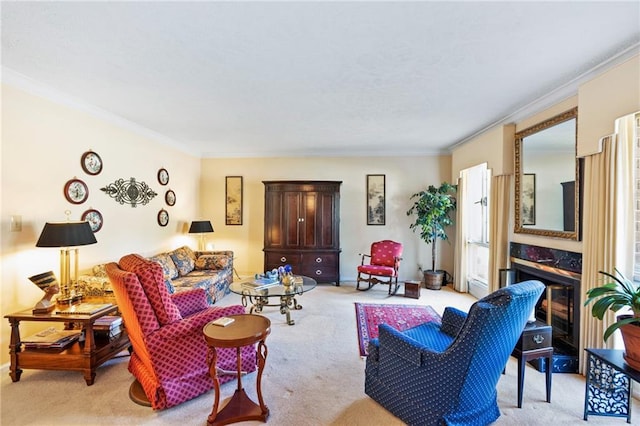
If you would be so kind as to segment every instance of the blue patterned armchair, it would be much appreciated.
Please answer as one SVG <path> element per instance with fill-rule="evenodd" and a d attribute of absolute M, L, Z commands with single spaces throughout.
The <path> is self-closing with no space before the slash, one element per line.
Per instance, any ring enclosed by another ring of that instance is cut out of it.
<path fill-rule="evenodd" d="M 371 340 L 365 369 L 365 393 L 403 421 L 411 425 L 486 425 L 496 420 L 501 414 L 498 407 L 496 385 L 512 351 L 537 301 L 544 289 L 544 285 L 538 281 L 526 281 L 499 290 L 474 303 L 467 314 L 454 308 L 447 307 L 442 318 L 442 324 L 426 323 L 401 332 L 385 324 L 379 325 L 379 338 Z"/>

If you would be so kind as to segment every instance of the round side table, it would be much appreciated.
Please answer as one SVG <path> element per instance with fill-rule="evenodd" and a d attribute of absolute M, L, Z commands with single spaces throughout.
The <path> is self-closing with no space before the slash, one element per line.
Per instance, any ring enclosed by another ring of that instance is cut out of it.
<path fill-rule="evenodd" d="M 227 316 L 235 320 L 227 326 L 220 326 L 209 322 L 203 329 L 204 337 L 210 349 L 209 370 L 214 383 L 215 393 L 215 398 L 212 411 L 207 420 L 208 426 L 224 425 L 237 422 L 255 420 L 266 422 L 270 412 L 264 402 L 261 389 L 261 380 L 268 352 L 265 342 L 266 338 L 270 333 L 270 320 L 260 315 L 245 314 Z M 236 348 L 237 358 L 237 388 L 227 405 L 218 413 L 220 399 L 220 386 L 216 368 L 217 356 L 217 348 Z M 246 393 L 242 385 L 241 372 L 241 347 L 257 343 L 257 357 L 258 369 L 256 386 L 259 405 L 252 401 Z"/>

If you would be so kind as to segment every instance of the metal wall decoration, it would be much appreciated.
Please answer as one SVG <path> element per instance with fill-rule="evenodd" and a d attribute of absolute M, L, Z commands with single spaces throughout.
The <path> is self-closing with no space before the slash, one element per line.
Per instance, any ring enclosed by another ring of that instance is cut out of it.
<path fill-rule="evenodd" d="M 129 204 L 134 208 L 139 204 L 145 205 L 157 195 L 145 182 L 136 182 L 135 178 L 131 177 L 128 181 L 122 178 L 100 189 L 121 204 Z"/>
<path fill-rule="evenodd" d="M 103 164 L 100 156 L 96 153 L 90 150 L 82 154 L 81 160 L 81 164 L 82 168 L 87 174 L 92 175 L 96 175 L 100 173 L 102 169 Z"/>
<path fill-rule="evenodd" d="M 81 204 L 86 201 L 89 195 L 88 187 L 81 179 L 73 178 L 66 182 L 64 189 L 64 193 L 65 197 L 70 203 L 75 204 Z"/>
<path fill-rule="evenodd" d="M 225 207 L 226 225 L 242 225 L 243 213 L 243 180 L 242 176 L 226 176 L 225 193 Z"/>
<path fill-rule="evenodd" d="M 367 175 L 367 187 L 366 191 L 367 199 L 367 225 L 385 225 L 385 197 L 386 199 L 385 190 L 385 175 Z"/>

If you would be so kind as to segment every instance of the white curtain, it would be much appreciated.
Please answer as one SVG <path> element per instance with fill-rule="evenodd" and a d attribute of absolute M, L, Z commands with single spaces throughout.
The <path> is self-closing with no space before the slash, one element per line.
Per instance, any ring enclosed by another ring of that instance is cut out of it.
<path fill-rule="evenodd" d="M 511 176 L 507 175 L 503 175 L 493 177 L 491 185 L 491 193 L 489 209 L 489 249 L 489 275 L 488 292 L 491 293 L 499 288 L 499 270 L 507 267 L 509 255 L 509 222 L 511 201 L 510 197 L 511 191 Z"/>
<path fill-rule="evenodd" d="M 636 113 L 616 120 L 616 134 L 602 139 L 603 151 L 585 158 L 584 171 L 583 260 L 581 283 L 581 303 L 582 311 L 580 328 L 581 332 L 580 362 L 582 375 L 584 372 L 584 347 L 593 348 L 613 347 L 613 342 L 611 338 L 605 343 L 602 336 L 604 331 L 615 319 L 615 313 L 609 312 L 602 321 L 591 316 L 591 305 L 584 307 L 586 291 L 602 284 L 602 276 L 599 271 L 613 272 L 615 267 L 628 276 L 632 276 L 634 248 L 634 170 L 633 163 L 635 119 Z"/>
<path fill-rule="evenodd" d="M 466 261 L 467 255 L 467 236 L 466 229 L 467 229 L 464 211 L 465 207 L 464 202 L 466 191 L 465 181 L 468 175 L 468 171 L 462 170 L 457 183 L 457 198 L 456 221 L 456 237 L 454 263 L 454 289 L 460 292 L 468 292 L 467 273 Z"/>

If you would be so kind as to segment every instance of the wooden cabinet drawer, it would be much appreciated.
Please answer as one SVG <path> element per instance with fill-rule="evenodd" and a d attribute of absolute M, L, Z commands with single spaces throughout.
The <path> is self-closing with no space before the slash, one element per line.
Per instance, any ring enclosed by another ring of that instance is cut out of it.
<path fill-rule="evenodd" d="M 304 275 L 313 278 L 318 282 L 331 282 L 336 280 L 336 271 L 334 267 L 325 266 L 307 265 L 302 265 L 302 275 Z"/>
<path fill-rule="evenodd" d="M 302 265 L 311 267 L 313 266 L 322 267 L 335 267 L 337 264 L 337 257 L 335 253 L 303 253 L 302 256 Z"/>
<path fill-rule="evenodd" d="M 535 323 L 527 324 L 520 337 L 515 347 L 517 349 L 524 351 L 546 348 L 550 347 L 552 344 L 552 327 L 540 321 L 536 321 Z"/>
<path fill-rule="evenodd" d="M 265 255 L 265 264 L 267 265 L 283 266 L 287 264 L 293 265 L 297 265 L 301 263 L 301 255 L 297 253 L 275 252 L 266 252 Z"/>

